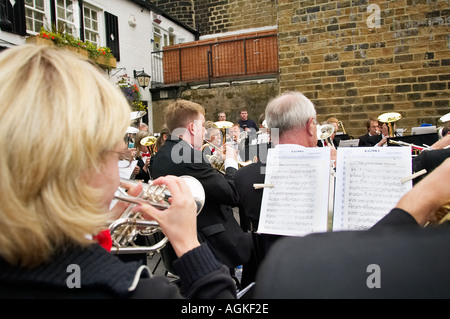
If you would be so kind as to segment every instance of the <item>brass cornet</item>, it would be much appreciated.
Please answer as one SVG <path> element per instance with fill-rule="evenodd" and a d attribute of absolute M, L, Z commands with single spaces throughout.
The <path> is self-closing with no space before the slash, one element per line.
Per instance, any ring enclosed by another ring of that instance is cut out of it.
<path fill-rule="evenodd" d="M 153 185 L 151 181 L 147 184 L 143 184 L 143 191 L 136 197 L 128 196 L 124 191 L 119 188 L 114 198 L 131 204 L 124 212 L 121 217 L 110 224 L 109 229 L 113 244 L 111 252 L 117 254 L 125 254 L 146 253 L 160 250 L 169 242 L 166 236 L 162 240 L 151 246 L 137 246 L 134 243 L 138 235 L 149 236 L 161 231 L 157 221 L 145 220 L 141 214 L 132 212 L 132 208 L 139 204 L 143 203 L 148 204 L 161 210 L 164 210 L 170 207 L 169 199 L 171 195 L 166 185 Z M 190 189 L 197 205 L 197 215 L 202 210 L 205 200 L 205 193 L 203 187 L 199 181 L 193 177 L 184 175 L 179 178 L 183 178 Z"/>

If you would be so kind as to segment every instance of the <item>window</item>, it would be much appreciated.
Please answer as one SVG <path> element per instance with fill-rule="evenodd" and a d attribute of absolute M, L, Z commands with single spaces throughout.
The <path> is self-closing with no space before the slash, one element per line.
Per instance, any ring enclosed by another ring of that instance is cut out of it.
<path fill-rule="evenodd" d="M 56 5 L 57 31 L 61 32 L 65 32 L 71 34 L 77 38 L 76 32 L 74 14 L 74 5 L 72 0 L 57 0 Z"/>
<path fill-rule="evenodd" d="M 34 33 L 39 33 L 42 26 L 44 26 L 45 14 L 44 4 L 44 0 L 25 0 L 25 7 L 26 25 L 27 31 Z"/>
<path fill-rule="evenodd" d="M 97 11 L 89 7 L 85 6 L 84 9 L 84 31 L 85 41 L 88 41 L 98 46 L 100 45 L 99 42 L 99 27 L 98 16 L 99 16 Z"/>
<path fill-rule="evenodd" d="M 159 28 L 155 27 L 154 28 L 153 46 L 153 50 L 155 51 L 159 51 L 161 48 L 161 30 Z"/>

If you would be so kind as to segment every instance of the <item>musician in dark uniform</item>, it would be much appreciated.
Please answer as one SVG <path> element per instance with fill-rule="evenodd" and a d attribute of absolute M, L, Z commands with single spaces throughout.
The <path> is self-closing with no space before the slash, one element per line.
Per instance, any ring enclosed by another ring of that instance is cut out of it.
<path fill-rule="evenodd" d="M 279 144 L 274 147 L 287 147 L 291 148 L 306 147 L 317 147 L 317 140 L 316 113 L 313 103 L 302 94 L 298 92 L 291 92 L 289 91 L 271 100 L 266 107 L 265 118 L 268 127 L 271 131 L 272 136 L 277 129 Z M 258 183 L 264 183 L 265 175 L 265 158 L 259 158 L 259 161 L 242 168 L 235 175 L 234 182 L 239 195 L 239 208 L 241 223 L 245 230 L 257 230 L 259 221 L 263 189 L 254 189 L 253 184 Z M 254 257 L 249 265 L 244 265 L 243 278 L 249 280 L 253 279 L 258 265 L 274 242 L 283 236 L 264 234 L 254 234 L 255 252 Z"/>
<path fill-rule="evenodd" d="M 371 118 L 366 122 L 367 132 L 365 135 L 359 137 L 359 145 L 357 146 L 374 146 L 381 141 L 382 137 L 379 133 L 380 133 L 379 122 L 377 118 Z"/>
<path fill-rule="evenodd" d="M 427 221 L 434 219 L 435 212 L 450 201 L 450 187 L 448 187 L 448 176 L 450 176 L 450 158 L 446 161 L 401 198 L 393 210 L 368 231 L 348 231 L 312 234 L 304 237 L 288 238 L 278 241 L 265 259 L 258 273 L 255 298 L 436 298 L 450 298 L 450 278 L 448 270 L 450 266 L 450 253 L 448 249 L 450 238 L 450 225 L 448 220 L 440 226 L 421 228 Z"/>
<path fill-rule="evenodd" d="M 225 161 L 225 175 L 212 168 L 203 155 L 200 149 L 203 143 L 205 128 L 204 108 L 199 104 L 184 100 L 177 100 L 166 108 L 165 122 L 171 133 L 164 145 L 155 155 L 151 164 L 151 178 L 168 175 L 189 175 L 198 179 L 205 190 L 205 204 L 197 219 L 197 227 L 200 240 L 208 244 L 217 258 L 223 263 L 230 268 L 246 263 L 250 257 L 251 251 L 251 236 L 243 231 L 233 215 L 232 207 L 237 206 L 238 195 L 234 185 L 233 179 L 238 167 L 236 159 L 236 154 L 233 148 L 228 147 L 226 153 L 228 157 Z"/>

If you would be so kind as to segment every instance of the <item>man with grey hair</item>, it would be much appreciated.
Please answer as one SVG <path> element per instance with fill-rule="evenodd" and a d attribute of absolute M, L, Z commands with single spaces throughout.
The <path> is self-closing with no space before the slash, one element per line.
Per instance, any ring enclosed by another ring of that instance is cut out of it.
<path fill-rule="evenodd" d="M 317 145 L 317 137 L 316 114 L 315 108 L 312 102 L 302 94 L 298 92 L 288 91 L 273 99 L 269 102 L 266 108 L 266 122 L 269 129 L 278 129 L 279 140 L 279 144 L 300 145 L 304 147 L 313 147 Z"/>
<path fill-rule="evenodd" d="M 265 113 L 265 120 L 272 136 L 272 144 L 277 148 L 284 148 L 295 149 L 307 147 L 317 147 L 317 137 L 316 114 L 315 108 L 312 102 L 301 93 L 293 91 L 287 91 L 280 95 L 269 101 Z M 258 162 L 249 165 L 238 170 L 234 177 L 234 184 L 239 195 L 239 201 L 238 203 L 241 227 L 246 231 L 256 231 L 258 227 L 262 199 L 263 189 L 254 189 L 253 184 L 258 183 L 264 183 L 265 175 L 265 161 L 259 158 Z M 243 286 L 252 282 L 258 267 L 269 248 L 280 236 L 265 234 L 256 234 L 253 232 L 254 236 L 255 250 L 251 261 L 243 267 Z"/>

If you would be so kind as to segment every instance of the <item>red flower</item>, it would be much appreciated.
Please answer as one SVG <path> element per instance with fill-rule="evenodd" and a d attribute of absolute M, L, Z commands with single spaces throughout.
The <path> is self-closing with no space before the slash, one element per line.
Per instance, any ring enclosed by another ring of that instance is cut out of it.
<path fill-rule="evenodd" d="M 108 251 L 111 251 L 112 245 L 112 241 L 111 236 L 109 230 L 102 230 L 98 235 L 94 236 L 94 240 L 95 238 L 99 244 Z"/>

